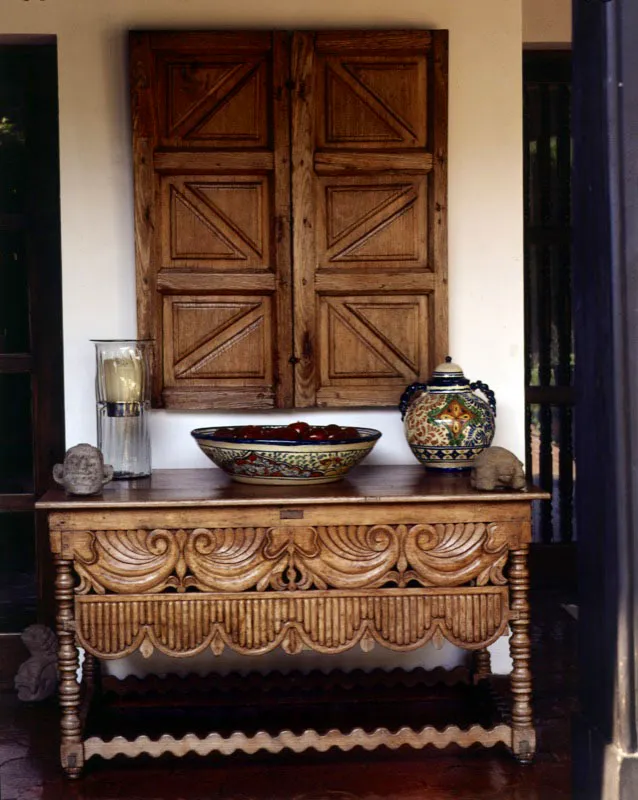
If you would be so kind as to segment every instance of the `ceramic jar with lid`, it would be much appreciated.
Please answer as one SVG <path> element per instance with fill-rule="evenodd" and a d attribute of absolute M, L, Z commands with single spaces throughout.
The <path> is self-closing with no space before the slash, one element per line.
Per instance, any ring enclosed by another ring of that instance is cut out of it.
<path fill-rule="evenodd" d="M 475 457 L 491 444 L 495 430 L 496 403 L 494 394 L 487 385 L 479 381 L 471 382 L 466 378 L 461 368 L 448 357 L 445 363 L 437 366 L 427 384 L 416 383 L 409 386 L 402 395 L 399 406 L 404 422 L 405 435 L 414 455 L 427 468 L 442 470 L 464 470 L 470 468 Z"/>

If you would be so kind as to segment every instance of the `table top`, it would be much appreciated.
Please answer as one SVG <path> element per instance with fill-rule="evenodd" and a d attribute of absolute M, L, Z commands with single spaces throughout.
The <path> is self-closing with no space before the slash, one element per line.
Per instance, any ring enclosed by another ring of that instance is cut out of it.
<path fill-rule="evenodd" d="M 335 483 L 315 485 L 281 486 L 252 485 L 235 482 L 219 469 L 186 469 L 154 470 L 150 478 L 110 482 L 99 496 L 68 496 L 62 489 L 51 489 L 35 504 L 38 509 L 73 509 L 228 506 L 235 505 L 276 505 L 411 502 L 505 502 L 547 499 L 550 495 L 529 483 L 524 491 L 511 490 L 479 491 L 470 488 L 469 473 L 432 473 L 419 466 L 382 465 L 356 467 L 345 478 Z"/>

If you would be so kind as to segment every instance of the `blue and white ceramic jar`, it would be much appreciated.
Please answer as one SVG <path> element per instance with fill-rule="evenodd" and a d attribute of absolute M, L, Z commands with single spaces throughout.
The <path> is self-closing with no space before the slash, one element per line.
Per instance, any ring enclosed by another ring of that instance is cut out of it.
<path fill-rule="evenodd" d="M 461 368 L 448 357 L 445 363 L 437 366 L 427 384 L 416 383 L 409 386 L 403 394 L 399 405 L 404 421 L 405 435 L 414 455 L 427 468 L 443 470 L 465 470 L 470 468 L 475 457 L 492 443 L 495 430 L 496 403 L 494 394 L 487 385 L 479 381 L 471 382 L 465 377 Z"/>

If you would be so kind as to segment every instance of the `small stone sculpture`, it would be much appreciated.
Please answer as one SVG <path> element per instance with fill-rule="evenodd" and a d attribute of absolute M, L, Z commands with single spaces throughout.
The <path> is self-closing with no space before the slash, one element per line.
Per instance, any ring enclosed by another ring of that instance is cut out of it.
<path fill-rule="evenodd" d="M 482 491 L 491 491 L 497 488 L 510 488 L 520 490 L 525 488 L 526 480 L 523 465 L 513 453 L 503 447 L 493 446 L 486 449 L 474 459 L 471 470 L 470 481 L 472 487 Z"/>
<path fill-rule="evenodd" d="M 71 448 L 66 452 L 63 464 L 56 464 L 53 469 L 53 477 L 56 482 L 63 486 L 68 494 L 85 495 L 99 494 L 105 484 L 113 479 L 113 467 L 109 465 L 104 465 L 103 456 L 98 448 L 86 443 L 81 443 Z"/>
<path fill-rule="evenodd" d="M 26 628 L 20 637 L 29 651 L 30 656 L 19 668 L 15 678 L 14 685 L 20 700 L 30 702 L 43 700 L 52 695 L 56 691 L 57 683 L 57 638 L 52 630 L 42 624 L 33 624 Z"/>

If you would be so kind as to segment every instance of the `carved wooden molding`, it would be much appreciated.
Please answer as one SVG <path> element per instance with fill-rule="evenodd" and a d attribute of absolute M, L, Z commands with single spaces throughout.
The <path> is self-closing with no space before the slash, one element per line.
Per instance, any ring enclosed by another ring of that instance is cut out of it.
<path fill-rule="evenodd" d="M 191 589 L 213 592 L 264 591 L 300 591 L 329 588 L 351 590 L 376 588 L 387 585 L 402 587 L 417 583 L 423 586 L 504 585 L 502 570 L 519 528 L 511 523 L 467 523 L 454 524 L 372 525 L 225 528 L 182 530 L 153 529 L 62 532 L 63 548 L 73 551 L 75 568 L 81 579 L 76 591 L 80 594 L 112 592 L 127 595 L 176 589 L 179 593 Z"/>
<path fill-rule="evenodd" d="M 442 730 L 427 726 L 418 731 L 405 726 L 393 732 L 385 728 L 377 728 L 369 732 L 359 727 L 347 733 L 332 728 L 323 734 L 309 729 L 298 735 L 287 729 L 275 735 L 262 730 L 251 736 L 236 731 L 226 738 L 215 733 L 202 738 L 190 733 L 179 739 L 165 734 L 155 741 L 146 736 L 140 736 L 131 741 L 119 735 L 108 741 L 95 737 L 88 738 L 83 746 L 86 759 L 96 755 L 109 759 L 119 755 L 134 756 L 145 754 L 156 757 L 168 752 L 180 757 L 189 751 L 204 756 L 216 752 L 229 755 L 237 751 L 252 754 L 262 750 L 275 754 L 287 749 L 298 753 L 310 749 L 325 752 L 334 746 L 346 752 L 356 747 L 372 750 L 383 745 L 393 750 L 405 745 L 419 749 L 431 744 L 440 749 L 454 743 L 464 748 L 479 742 L 484 746 L 491 747 L 501 742 L 511 747 L 512 733 L 510 726 L 501 724 L 489 729 L 476 724 L 465 730 L 451 725 Z"/>
<path fill-rule="evenodd" d="M 382 596 L 331 591 L 302 594 L 275 592 L 266 595 L 238 594 L 223 596 L 198 593 L 130 596 L 126 597 L 90 595 L 76 597 L 76 633 L 79 644 L 90 653 L 102 658 L 120 658 L 138 649 L 147 657 L 156 649 L 175 658 L 191 656 L 209 647 L 218 656 L 226 647 L 243 654 L 262 654 L 280 646 L 288 653 L 297 653 L 306 648 L 325 653 L 343 652 L 358 643 L 366 651 L 377 643 L 396 651 L 414 650 L 432 639 L 439 646 L 444 639 L 467 649 L 482 649 L 504 633 L 510 618 L 507 587 L 469 587 L 461 589 L 387 589 Z"/>

